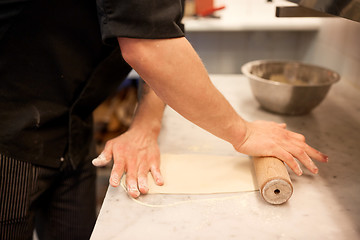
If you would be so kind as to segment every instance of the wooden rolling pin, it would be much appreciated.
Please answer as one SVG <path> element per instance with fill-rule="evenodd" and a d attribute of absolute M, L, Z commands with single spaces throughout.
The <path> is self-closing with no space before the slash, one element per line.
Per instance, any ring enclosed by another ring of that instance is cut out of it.
<path fill-rule="evenodd" d="M 272 204 L 282 204 L 286 202 L 291 196 L 293 192 L 293 187 L 287 170 L 283 162 L 277 158 L 271 157 L 253 157 L 253 159 L 257 181 L 260 193 L 264 200 Z"/>

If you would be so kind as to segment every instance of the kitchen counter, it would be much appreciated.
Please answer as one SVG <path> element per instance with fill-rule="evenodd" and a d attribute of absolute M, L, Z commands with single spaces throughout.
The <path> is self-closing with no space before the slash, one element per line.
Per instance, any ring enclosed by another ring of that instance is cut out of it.
<path fill-rule="evenodd" d="M 139 197 L 140 203 L 127 196 L 122 187 L 115 188 L 109 187 L 95 227 L 91 239 L 95 240 L 120 239 L 155 239 L 159 240 L 168 239 L 324 239 L 360 239 L 360 160 L 360 90 L 343 80 L 333 86 L 323 103 L 309 114 L 302 116 L 283 116 L 263 111 L 253 97 L 247 79 L 241 75 L 212 75 L 211 78 L 215 85 L 243 117 L 249 121 L 260 119 L 287 123 L 288 128 L 305 135 L 309 144 L 329 155 L 329 164 L 318 163 L 319 175 L 313 175 L 304 169 L 304 175 L 300 177 L 290 172 L 294 188 L 294 194 L 287 203 L 277 206 L 269 204 L 262 200 L 258 191 L 226 194 L 200 195 L 148 195 Z M 169 108 L 165 112 L 163 129 L 159 140 L 162 153 L 180 153 L 236 155 L 231 145 L 218 139 L 183 119 Z M 144 203 L 152 205 L 147 207 Z"/>

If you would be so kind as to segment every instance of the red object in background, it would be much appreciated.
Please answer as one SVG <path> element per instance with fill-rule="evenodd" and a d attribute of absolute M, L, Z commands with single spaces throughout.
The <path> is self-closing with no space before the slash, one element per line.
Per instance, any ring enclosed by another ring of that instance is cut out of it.
<path fill-rule="evenodd" d="M 226 6 L 214 7 L 214 0 L 195 0 L 195 11 L 197 15 L 202 16 L 206 16 L 210 15 L 214 12 L 218 10 L 224 9 L 225 7 Z"/>

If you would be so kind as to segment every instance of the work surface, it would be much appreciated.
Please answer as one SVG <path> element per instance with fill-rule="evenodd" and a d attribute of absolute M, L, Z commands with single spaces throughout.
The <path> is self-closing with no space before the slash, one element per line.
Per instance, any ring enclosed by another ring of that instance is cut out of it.
<path fill-rule="evenodd" d="M 304 169 L 304 175 L 300 177 L 290 172 L 294 188 L 294 194 L 287 203 L 279 206 L 270 205 L 262 199 L 258 191 L 226 194 L 200 195 L 152 195 L 142 196 L 138 199 L 142 204 L 127 196 L 122 187 L 115 188 L 109 187 L 91 238 L 92 240 L 127 239 L 251 239 L 360 239 L 360 144 L 360 91 L 344 80 L 333 86 L 323 103 L 310 114 L 303 116 L 283 116 L 270 113 L 261 109 L 252 95 L 247 79 L 241 75 L 212 75 L 211 78 L 215 85 L 226 97 L 238 112 L 248 121 L 260 119 L 286 123 L 289 129 L 304 134 L 309 144 L 330 156 L 329 164 L 318 163 L 319 175 L 313 175 Z M 161 151 L 165 153 L 183 153 L 225 155 L 237 155 L 231 145 L 218 139 L 183 119 L 169 108 L 165 112 L 163 129 L 160 139 Z"/>

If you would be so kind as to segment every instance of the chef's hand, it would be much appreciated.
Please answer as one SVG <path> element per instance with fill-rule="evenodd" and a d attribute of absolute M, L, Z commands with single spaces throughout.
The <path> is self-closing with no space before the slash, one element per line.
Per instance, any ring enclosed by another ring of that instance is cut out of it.
<path fill-rule="evenodd" d="M 305 142 L 305 138 L 303 135 L 290 131 L 286 129 L 286 124 L 279 124 L 274 122 L 260 121 L 253 122 L 246 122 L 246 128 L 247 128 L 245 137 L 242 143 L 238 146 L 234 146 L 237 151 L 252 156 L 270 156 L 279 158 L 283 161 L 298 175 L 302 175 L 302 171 L 299 164 L 294 158 L 298 160 L 315 175 L 318 171 L 318 169 L 312 160 L 313 159 L 322 162 L 328 162 L 328 157 L 324 154 L 311 147 Z"/>
<path fill-rule="evenodd" d="M 157 141 L 157 135 L 154 136 L 138 129 L 133 128 L 121 135 L 108 141 L 107 142 L 103 151 L 97 158 L 93 160 L 93 165 L 98 166 L 103 166 L 109 163 L 113 158 L 114 162 L 109 182 L 111 186 L 115 187 L 119 186 L 122 175 L 126 172 L 126 187 L 129 195 L 135 198 L 142 194 L 146 194 L 148 191 L 148 187 L 147 176 L 149 171 L 151 172 L 154 182 L 158 185 L 163 185 L 163 179 L 159 169 L 160 163 L 160 153 Z"/>

